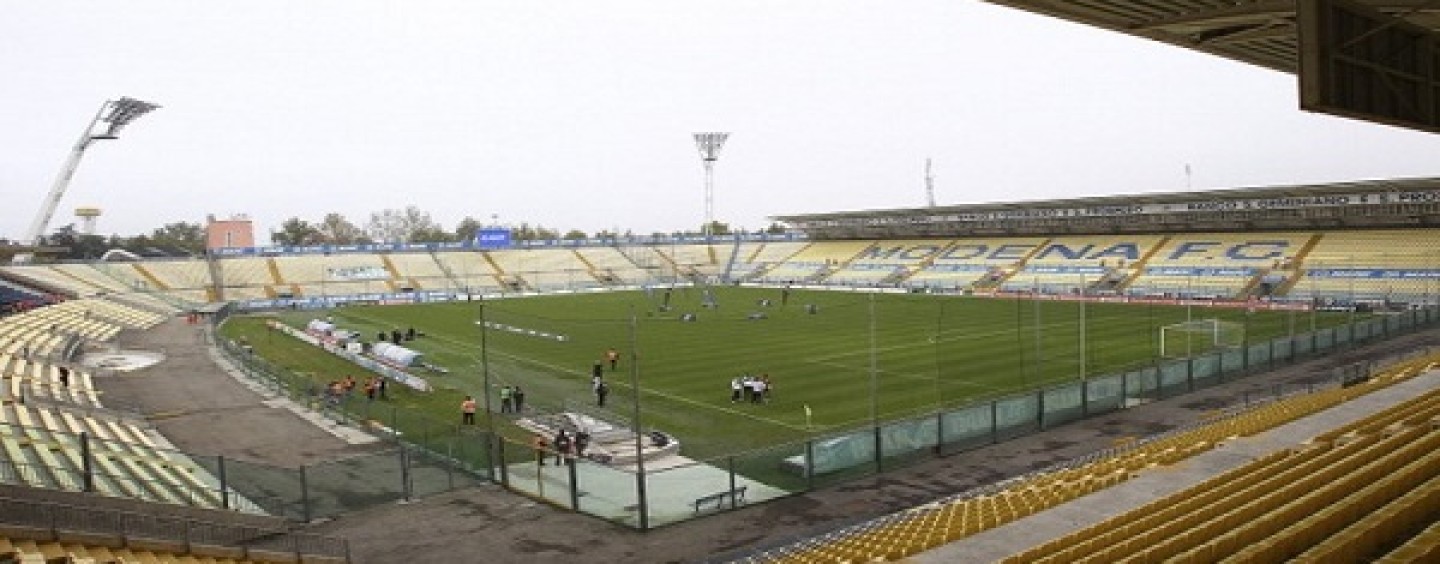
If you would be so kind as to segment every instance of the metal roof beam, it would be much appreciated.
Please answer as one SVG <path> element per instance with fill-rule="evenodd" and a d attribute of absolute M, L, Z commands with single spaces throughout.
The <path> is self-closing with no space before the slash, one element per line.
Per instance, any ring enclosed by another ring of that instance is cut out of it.
<path fill-rule="evenodd" d="M 1257 19 L 1267 20 L 1279 17 L 1294 18 L 1295 2 L 1291 0 L 1264 0 L 1258 2 L 1218 7 L 1208 10 L 1189 12 L 1165 18 L 1149 20 L 1133 27 L 1136 32 L 1155 31 L 1162 31 L 1166 28 L 1181 26 L 1202 26 L 1225 21 L 1241 21 Z"/>
<path fill-rule="evenodd" d="M 1245 29 L 1233 30 L 1229 32 L 1210 36 L 1202 36 L 1197 43 L 1203 44 L 1224 45 L 1279 38 L 1294 38 L 1297 32 L 1294 22 L 1286 20 L 1270 22 Z"/>

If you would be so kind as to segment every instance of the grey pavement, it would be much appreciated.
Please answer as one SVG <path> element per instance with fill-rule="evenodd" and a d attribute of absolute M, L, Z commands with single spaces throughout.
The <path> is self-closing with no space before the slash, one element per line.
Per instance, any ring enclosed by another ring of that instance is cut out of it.
<path fill-rule="evenodd" d="M 163 352 L 166 358 L 157 365 L 131 372 L 96 378 L 96 386 L 103 392 L 102 403 L 138 410 L 177 448 L 192 453 L 212 455 L 291 468 L 368 451 L 366 447 L 345 438 L 348 434 L 329 429 L 324 420 L 288 402 L 253 387 L 232 375 L 234 368 L 216 363 L 218 358 L 207 344 L 203 326 L 186 324 L 183 319 L 171 319 L 145 332 L 124 331 L 114 344 L 123 349 Z"/>

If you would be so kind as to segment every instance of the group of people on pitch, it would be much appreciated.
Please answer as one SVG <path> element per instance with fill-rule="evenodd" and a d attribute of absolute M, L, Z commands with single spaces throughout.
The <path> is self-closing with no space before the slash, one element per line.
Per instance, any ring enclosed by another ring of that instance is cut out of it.
<path fill-rule="evenodd" d="M 731 379 L 731 402 L 749 401 L 751 403 L 764 403 L 770 398 L 773 387 L 768 372 L 755 376 L 747 374 Z"/>

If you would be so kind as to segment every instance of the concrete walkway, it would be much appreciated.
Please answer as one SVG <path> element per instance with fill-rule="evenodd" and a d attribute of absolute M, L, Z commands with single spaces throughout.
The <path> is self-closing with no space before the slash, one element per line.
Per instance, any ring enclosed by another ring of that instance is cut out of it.
<path fill-rule="evenodd" d="M 341 428 L 310 411 L 254 385 L 229 364 L 220 361 L 208 343 L 204 325 L 190 325 L 177 317 L 144 332 L 126 331 L 114 343 L 121 348 L 163 353 L 166 359 L 151 367 L 94 379 L 105 403 L 139 411 L 177 448 L 190 453 L 210 455 L 293 468 L 368 451 L 369 436 L 349 428 Z"/>

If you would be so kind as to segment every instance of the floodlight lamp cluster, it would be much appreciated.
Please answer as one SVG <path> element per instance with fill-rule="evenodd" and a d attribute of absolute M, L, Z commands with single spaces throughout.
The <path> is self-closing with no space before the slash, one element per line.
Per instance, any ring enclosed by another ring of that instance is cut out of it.
<path fill-rule="evenodd" d="M 728 132 L 705 132 L 693 134 L 698 150 L 703 161 L 708 162 L 713 162 L 718 160 L 719 153 L 729 134 Z"/>
<path fill-rule="evenodd" d="M 137 118 L 160 107 L 159 105 L 127 97 L 123 97 L 117 100 L 108 101 L 101 120 L 109 124 L 104 133 L 93 137 L 100 139 L 114 139 L 122 128 Z"/>

